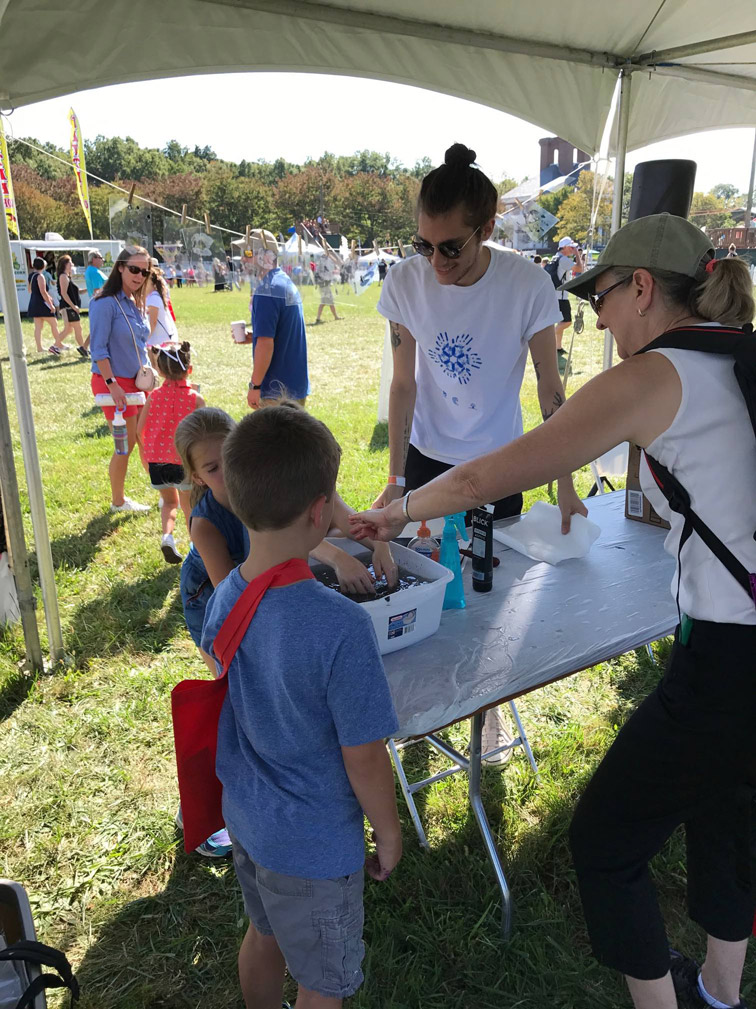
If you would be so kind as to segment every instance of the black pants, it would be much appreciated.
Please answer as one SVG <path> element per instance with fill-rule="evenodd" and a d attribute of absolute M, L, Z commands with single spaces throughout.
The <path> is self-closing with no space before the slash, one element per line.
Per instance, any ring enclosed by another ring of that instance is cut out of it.
<path fill-rule="evenodd" d="M 408 450 L 405 469 L 406 491 L 416 489 L 452 468 L 451 465 L 427 457 L 410 444 Z M 516 494 L 493 502 L 495 508 L 494 520 L 516 516 L 522 513 L 523 499 L 522 494 Z M 472 518 L 472 513 L 467 511 L 466 524 L 471 526 Z"/>
<path fill-rule="evenodd" d="M 754 887 L 756 764 L 756 626 L 695 622 L 687 646 L 680 645 L 678 631 L 667 671 L 658 685 L 625 724 L 595 773 L 577 807 L 570 830 L 571 847 L 593 952 L 599 961 L 633 977 L 648 980 L 663 977 L 669 968 L 667 937 L 647 864 L 680 824 L 686 830 L 688 911 L 691 918 L 717 939 L 736 942 L 750 936 L 756 902 Z"/>

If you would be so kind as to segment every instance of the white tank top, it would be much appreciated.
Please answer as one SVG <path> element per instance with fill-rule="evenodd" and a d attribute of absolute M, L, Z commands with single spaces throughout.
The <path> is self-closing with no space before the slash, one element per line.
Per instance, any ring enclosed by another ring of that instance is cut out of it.
<path fill-rule="evenodd" d="M 734 361 L 731 357 L 671 349 L 650 351 L 664 355 L 673 365 L 682 383 L 681 405 L 670 427 L 649 445 L 647 451 L 679 480 L 690 496 L 692 508 L 751 573 L 756 571 L 756 439 L 743 396 L 733 372 Z M 756 625 L 756 607 L 753 600 L 693 531 L 681 552 L 680 609 L 692 618 L 714 622 Z M 665 540 L 665 549 L 677 559 L 684 518 L 670 509 L 643 459 L 640 475 L 642 489 L 659 515 L 670 521 L 671 529 Z M 672 580 L 672 596 L 677 594 L 678 572 Z"/>

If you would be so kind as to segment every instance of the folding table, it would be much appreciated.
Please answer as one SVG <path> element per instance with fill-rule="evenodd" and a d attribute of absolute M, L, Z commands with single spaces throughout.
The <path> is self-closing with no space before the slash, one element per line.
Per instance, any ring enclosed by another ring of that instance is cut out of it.
<path fill-rule="evenodd" d="M 564 561 L 557 566 L 536 562 L 494 541 L 494 554 L 500 558 L 491 593 L 473 592 L 470 571 L 465 572 L 466 609 L 444 611 L 438 632 L 423 642 L 383 657 L 400 725 L 395 738 L 422 737 L 451 760 L 454 767 L 413 786 L 407 781 L 396 746 L 390 743 L 400 782 L 422 844 L 424 835 L 411 792 L 458 771 L 468 774 L 468 796 L 502 895 L 502 930 L 506 938 L 511 931 L 511 895 L 480 796 L 481 734 L 484 710 L 673 633 L 678 615 L 670 589 L 676 562 L 662 550 L 665 531 L 624 518 L 624 491 L 593 497 L 586 502 L 590 519 L 601 527 L 601 535 L 585 558 Z M 463 756 L 437 735 L 441 729 L 467 718 L 471 720 L 469 755 Z M 518 719 L 519 742 L 528 743 Z M 500 525 L 519 521 L 511 518 Z"/>

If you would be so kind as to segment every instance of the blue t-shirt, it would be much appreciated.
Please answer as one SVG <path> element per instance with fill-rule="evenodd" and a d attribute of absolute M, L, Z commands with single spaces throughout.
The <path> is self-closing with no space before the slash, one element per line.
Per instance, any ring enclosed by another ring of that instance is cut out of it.
<path fill-rule="evenodd" d="M 104 285 L 107 279 L 107 275 L 90 263 L 86 268 L 84 276 L 87 292 L 91 300 L 96 290 L 101 289 Z"/>
<path fill-rule="evenodd" d="M 261 398 L 277 398 L 283 395 L 302 400 L 309 394 L 309 387 L 305 325 L 301 298 L 295 283 L 277 266 L 267 273 L 255 291 L 252 306 L 253 352 L 259 337 L 274 339 L 273 355 L 261 389 Z"/>
<path fill-rule="evenodd" d="M 362 745 L 394 734 L 398 724 L 371 620 L 362 607 L 312 579 L 267 591 L 228 670 L 228 693 L 219 722 L 216 771 L 223 786 L 223 820 L 255 861 L 274 872 L 306 878 L 337 878 L 357 871 L 364 864 L 364 826 L 362 810 L 348 780 L 340 747 Z M 201 646 L 210 652 L 218 630 L 247 584 L 237 568 L 217 588 L 207 609 Z"/>

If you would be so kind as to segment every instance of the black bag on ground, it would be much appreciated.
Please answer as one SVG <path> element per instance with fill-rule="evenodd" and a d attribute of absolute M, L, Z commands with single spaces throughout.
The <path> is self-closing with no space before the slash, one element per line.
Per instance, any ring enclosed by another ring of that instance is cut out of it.
<path fill-rule="evenodd" d="M 58 973 L 42 973 L 32 980 L 12 1009 L 26 1009 L 33 1006 L 35 998 L 47 988 L 67 988 L 71 994 L 71 1007 L 79 999 L 79 986 L 66 957 L 61 951 L 35 941 L 27 940 L 21 940 L 0 950 L 0 962 L 7 961 L 51 968 Z"/>
<path fill-rule="evenodd" d="M 732 356 L 734 360 L 734 372 L 745 402 L 756 438 L 756 337 L 750 324 L 742 328 L 719 326 L 701 326 L 671 330 L 657 338 L 638 353 L 642 353 L 656 349 L 677 349 Z M 728 548 L 692 509 L 689 494 L 678 480 L 657 460 L 644 451 L 651 474 L 673 511 L 685 517 L 678 553 L 678 573 L 682 548 L 694 530 L 697 534 L 756 604 L 756 573 L 749 572 Z"/>

